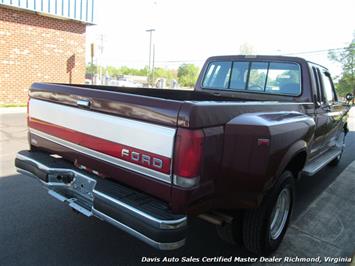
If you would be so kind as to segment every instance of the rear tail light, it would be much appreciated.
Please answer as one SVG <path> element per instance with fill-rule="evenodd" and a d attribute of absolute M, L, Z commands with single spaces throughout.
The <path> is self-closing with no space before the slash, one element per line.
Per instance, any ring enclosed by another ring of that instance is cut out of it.
<path fill-rule="evenodd" d="M 177 132 L 176 140 L 175 144 L 174 165 L 174 184 L 179 186 L 186 187 L 190 187 L 195 186 L 199 182 L 201 163 L 201 158 L 202 154 L 203 146 L 204 135 L 202 130 L 191 130 L 187 129 L 179 128 Z"/>

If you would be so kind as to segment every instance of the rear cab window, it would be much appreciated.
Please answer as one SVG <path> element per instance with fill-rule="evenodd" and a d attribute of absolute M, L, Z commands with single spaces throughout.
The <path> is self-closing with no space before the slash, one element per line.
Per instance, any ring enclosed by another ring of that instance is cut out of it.
<path fill-rule="evenodd" d="M 209 66 L 204 78 L 203 85 L 204 87 L 216 89 L 220 88 L 224 89 L 228 88 L 228 85 L 232 62 L 214 62 L 209 64 Z"/>
<path fill-rule="evenodd" d="M 260 62 L 254 61 L 250 62 L 244 61 L 220 61 L 216 62 L 211 62 L 208 66 L 202 85 L 203 89 L 215 89 L 233 91 L 238 91 L 262 93 L 296 96 L 299 96 L 301 92 L 301 70 L 299 64 L 286 62 Z"/>

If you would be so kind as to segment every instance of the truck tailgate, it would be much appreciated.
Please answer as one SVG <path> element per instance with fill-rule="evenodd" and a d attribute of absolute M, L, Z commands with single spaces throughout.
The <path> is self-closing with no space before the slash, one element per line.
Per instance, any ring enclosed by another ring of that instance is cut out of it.
<path fill-rule="evenodd" d="M 149 189 L 149 182 L 153 182 L 151 186 L 160 191 L 147 191 L 169 201 L 172 174 L 171 170 L 174 140 L 176 131 L 177 114 L 181 103 L 177 101 L 171 101 L 171 106 L 164 98 L 161 110 L 150 111 L 154 122 L 148 122 L 149 118 L 145 115 L 142 120 L 137 119 L 137 109 L 140 103 L 149 109 L 149 101 L 153 101 L 152 105 L 156 106 L 157 98 L 123 94 L 118 93 L 55 85 L 48 84 L 48 87 L 31 89 L 29 104 L 29 135 L 31 145 L 59 155 L 83 168 L 91 171 L 96 174 L 113 179 L 142 190 Z M 166 117 L 168 112 L 170 118 L 176 117 L 175 124 Z M 100 110 L 99 105 L 105 106 Z M 160 119 L 161 124 L 156 123 Z M 87 102 L 87 106 L 82 104 Z"/>

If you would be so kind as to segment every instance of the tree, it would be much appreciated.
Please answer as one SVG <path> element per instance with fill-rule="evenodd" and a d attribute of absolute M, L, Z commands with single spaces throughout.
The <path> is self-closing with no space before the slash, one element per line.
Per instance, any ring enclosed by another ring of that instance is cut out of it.
<path fill-rule="evenodd" d="M 108 66 L 102 70 L 103 72 L 108 74 L 111 78 L 117 78 L 123 75 L 127 75 L 142 76 L 149 77 L 150 80 L 154 78 L 153 84 L 158 78 L 165 78 L 167 85 L 170 85 L 173 80 L 179 79 L 179 82 L 182 86 L 193 87 L 197 78 L 198 73 L 199 69 L 192 64 L 186 64 L 180 66 L 178 71 L 174 69 L 170 69 L 162 68 L 158 67 L 154 68 L 154 72 L 150 71 L 147 66 L 141 69 L 131 68 L 126 66 L 116 67 L 112 66 Z M 92 75 L 96 73 L 97 66 L 86 65 L 86 74 Z"/>
<path fill-rule="evenodd" d="M 94 63 L 93 65 L 89 64 L 90 65 L 86 65 L 86 74 L 90 75 L 94 75 L 95 74 L 97 70 L 97 67 Z"/>
<path fill-rule="evenodd" d="M 176 70 L 163 68 L 157 67 L 158 68 L 154 68 L 154 72 L 151 73 L 150 76 L 154 83 L 160 78 L 165 78 L 166 80 L 166 85 L 168 86 L 171 84 L 172 80 L 176 80 L 177 78 L 177 74 Z"/>
<path fill-rule="evenodd" d="M 345 74 L 343 74 L 336 84 L 336 88 L 337 92 L 339 95 L 344 97 L 349 92 L 355 95 L 354 86 L 354 76 L 350 76 L 352 75 L 347 73 Z"/>
<path fill-rule="evenodd" d="M 198 67 L 192 64 L 183 64 L 178 68 L 178 72 L 177 75 L 179 83 L 183 86 L 188 87 L 194 87 L 196 81 L 198 76 L 199 71 Z"/>
<path fill-rule="evenodd" d="M 256 87 L 264 88 L 265 78 L 266 80 L 266 74 L 262 72 L 254 71 L 250 71 L 249 78 L 249 87 L 253 87 L 258 86 Z"/>
<path fill-rule="evenodd" d="M 120 75 L 121 75 L 121 73 L 120 69 L 112 66 L 108 66 L 105 70 L 105 73 L 107 70 L 108 75 L 112 77 L 116 77 Z"/>
<path fill-rule="evenodd" d="M 239 50 L 240 54 L 245 55 L 250 55 L 255 54 L 254 49 L 252 45 L 248 43 L 242 43 L 244 44 L 240 45 Z"/>
<path fill-rule="evenodd" d="M 354 32 L 352 41 L 348 46 L 340 51 L 330 50 L 328 54 L 329 59 L 337 62 L 341 64 L 342 68 L 342 73 L 337 83 L 336 84 L 336 88 L 337 92 L 340 96 L 344 96 L 351 91 L 355 96 L 355 76 L 354 78 L 355 70 L 355 32 Z"/>

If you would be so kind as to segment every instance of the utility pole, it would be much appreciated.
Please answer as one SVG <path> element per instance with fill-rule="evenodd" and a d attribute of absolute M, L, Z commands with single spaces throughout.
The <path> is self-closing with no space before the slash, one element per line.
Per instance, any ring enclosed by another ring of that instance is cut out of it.
<path fill-rule="evenodd" d="M 95 48 L 94 43 L 91 43 L 90 47 L 91 49 L 91 55 L 90 53 L 91 59 L 91 72 L 92 70 L 91 77 L 91 83 L 93 86 L 94 82 L 94 73 L 93 66 L 94 52 Z"/>
<path fill-rule="evenodd" d="M 152 33 L 156 30 L 154 29 L 149 29 L 145 31 L 148 32 L 149 32 L 150 37 L 149 46 L 149 56 L 148 71 L 149 72 L 148 79 L 148 80 L 151 85 L 151 80 L 149 80 L 149 77 L 151 73 L 151 61 L 152 45 Z"/>
<path fill-rule="evenodd" d="M 152 66 L 152 85 L 153 85 L 155 80 L 154 78 L 155 64 L 155 43 L 153 46 L 153 51 Z"/>
<path fill-rule="evenodd" d="M 100 59 L 99 72 L 99 76 L 101 85 L 103 84 L 102 81 L 102 65 L 101 67 L 102 61 L 102 57 L 104 49 L 104 45 L 103 43 L 104 39 L 103 34 L 100 34 L 100 45 L 98 46 L 100 53 Z"/>

